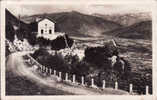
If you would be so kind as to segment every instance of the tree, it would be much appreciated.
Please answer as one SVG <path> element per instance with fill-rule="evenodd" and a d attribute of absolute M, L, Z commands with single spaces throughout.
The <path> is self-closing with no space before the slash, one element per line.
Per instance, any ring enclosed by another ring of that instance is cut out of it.
<path fill-rule="evenodd" d="M 10 22 L 6 23 L 6 38 L 12 42 L 14 41 L 15 31 L 11 22 L 9 21 Z"/>
<path fill-rule="evenodd" d="M 65 35 L 65 38 L 64 37 L 64 36 L 59 36 L 54 40 L 51 41 L 51 49 L 54 50 L 58 50 L 62 49 L 67 48 L 67 46 L 65 42 L 67 39 L 68 46 L 71 47 L 73 44 L 73 40 L 72 39 L 67 36 L 69 35 Z M 66 40 L 65 39 L 66 38 Z"/>

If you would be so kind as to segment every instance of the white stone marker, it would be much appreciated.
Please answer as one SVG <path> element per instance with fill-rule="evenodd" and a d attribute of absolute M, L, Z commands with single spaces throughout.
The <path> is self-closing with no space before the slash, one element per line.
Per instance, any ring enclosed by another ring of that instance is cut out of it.
<path fill-rule="evenodd" d="M 133 84 L 130 84 L 129 89 L 129 93 L 133 93 Z"/>
<path fill-rule="evenodd" d="M 102 88 L 105 89 L 106 85 L 105 87 L 106 83 L 104 79 L 103 81 L 103 85 Z"/>
<path fill-rule="evenodd" d="M 82 76 L 81 79 L 81 84 L 84 85 L 84 76 Z"/>
<path fill-rule="evenodd" d="M 73 81 L 71 82 L 75 83 L 75 79 L 76 77 L 74 73 L 73 77 Z"/>
<path fill-rule="evenodd" d="M 115 82 L 115 90 L 119 89 L 118 88 L 118 82 Z"/>
<path fill-rule="evenodd" d="M 63 73 L 59 72 L 59 78 L 62 79 L 62 74 Z"/>
<path fill-rule="evenodd" d="M 49 69 L 50 72 L 50 76 L 52 73 L 52 69 L 50 67 L 50 71 Z"/>
<path fill-rule="evenodd" d="M 149 95 L 149 87 L 150 86 L 146 85 L 146 95 Z"/>
<path fill-rule="evenodd" d="M 94 87 L 94 79 L 92 77 L 91 82 L 91 87 Z"/>
<path fill-rule="evenodd" d="M 66 73 L 65 80 L 66 81 L 68 81 L 68 73 Z"/>
<path fill-rule="evenodd" d="M 56 70 L 54 70 L 54 74 L 56 77 Z"/>

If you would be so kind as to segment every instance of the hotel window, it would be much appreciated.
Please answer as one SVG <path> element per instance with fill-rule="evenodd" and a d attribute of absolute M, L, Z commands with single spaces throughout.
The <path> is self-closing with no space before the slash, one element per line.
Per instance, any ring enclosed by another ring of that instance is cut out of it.
<path fill-rule="evenodd" d="M 49 34 L 53 33 L 52 32 L 51 28 L 49 31 Z"/>
<path fill-rule="evenodd" d="M 43 29 L 41 29 L 41 34 L 43 34 Z"/>

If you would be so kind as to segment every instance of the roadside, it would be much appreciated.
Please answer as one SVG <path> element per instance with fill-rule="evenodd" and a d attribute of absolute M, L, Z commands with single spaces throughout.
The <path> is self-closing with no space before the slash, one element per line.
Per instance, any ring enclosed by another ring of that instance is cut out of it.
<path fill-rule="evenodd" d="M 8 75 L 9 79 L 13 79 L 13 75 L 15 77 L 16 75 L 16 79 L 18 76 L 20 80 L 18 82 L 19 84 L 23 83 L 23 80 L 25 85 L 25 82 L 29 81 L 31 81 L 27 83 L 33 83 L 31 84 L 34 85 L 35 88 L 29 89 L 31 91 L 36 91 L 36 92 L 30 94 L 38 95 L 36 94 L 51 95 L 57 95 L 68 94 L 73 95 L 71 94 L 86 95 L 91 95 L 114 94 L 128 94 L 128 93 L 124 91 L 111 89 L 109 88 L 102 91 L 90 88 L 88 88 L 81 86 L 73 86 L 62 83 L 56 81 L 56 77 L 46 77 L 44 78 L 39 75 L 35 70 L 34 72 L 32 67 L 29 67 L 25 64 L 23 58 L 21 57 L 29 52 L 16 52 L 18 53 L 14 53 L 10 55 L 9 55 L 6 67 L 7 70 L 6 71 L 11 75 Z M 17 83 L 13 83 L 13 84 L 8 83 L 7 85 L 18 85 Z M 27 91 L 27 89 L 28 88 L 25 88 L 26 90 L 23 91 Z M 6 81 L 10 82 L 9 80 Z M 19 89 L 21 88 L 19 87 L 18 87 Z M 11 95 L 11 93 L 8 94 Z M 12 76 L 11 74 L 12 72 Z M 28 85 L 30 84 L 26 84 Z M 39 90 L 37 91 L 35 90 Z M 41 93 L 42 92 L 44 93 Z"/>

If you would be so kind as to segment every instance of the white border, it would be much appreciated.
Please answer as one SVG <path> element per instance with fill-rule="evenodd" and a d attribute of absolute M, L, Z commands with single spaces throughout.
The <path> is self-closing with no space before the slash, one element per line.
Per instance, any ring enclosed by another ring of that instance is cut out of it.
<path fill-rule="evenodd" d="M 59 1 L 61 0 L 46 1 L 47 0 L 43 1 L 5 1 L 1 1 L 1 21 L 0 19 L 1 25 L 1 36 L 0 34 L 1 40 L 1 92 L 2 100 L 40 100 L 50 100 L 55 99 L 59 100 L 64 99 L 71 100 L 75 99 L 78 100 L 83 99 L 85 100 L 90 99 L 94 100 L 97 99 L 102 100 L 106 99 L 115 100 L 119 99 L 122 100 L 128 100 L 126 99 L 133 100 L 157 100 L 157 75 L 155 75 L 157 72 L 157 67 L 156 69 L 157 62 L 155 61 L 157 58 L 156 53 L 157 55 L 157 46 L 155 46 L 155 39 L 157 39 L 157 12 L 156 14 L 157 6 L 157 2 L 148 0 L 142 1 L 128 1 L 120 0 L 112 1 L 114 0 L 108 1 L 110 0 L 105 1 L 101 0 L 96 1 L 92 0 L 87 1 L 83 0 L 78 1 L 80 2 L 73 0 L 65 0 Z M 97 96 L 99 95 L 93 96 L 72 96 L 5 96 L 5 59 L 4 61 L 5 55 L 5 34 L 5 8 L 7 5 L 8 4 L 16 5 L 23 4 L 29 5 L 40 4 L 38 5 L 51 4 L 72 5 L 79 5 L 84 4 L 82 5 L 99 4 L 103 5 L 108 4 L 148 4 L 152 5 L 152 13 L 153 31 L 152 45 L 153 49 L 153 55 L 152 53 L 153 59 L 153 80 L 153 95 L 147 95 L 149 96 L 143 95 L 135 96 L 127 95 L 123 96 L 119 95 L 105 95 Z"/>

